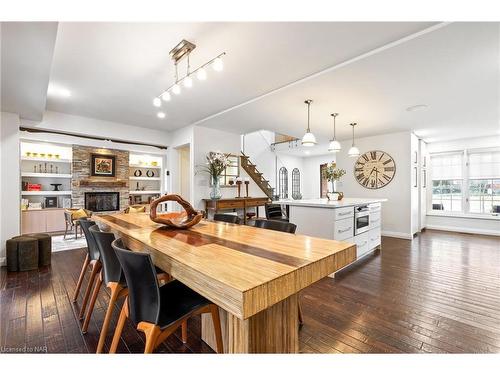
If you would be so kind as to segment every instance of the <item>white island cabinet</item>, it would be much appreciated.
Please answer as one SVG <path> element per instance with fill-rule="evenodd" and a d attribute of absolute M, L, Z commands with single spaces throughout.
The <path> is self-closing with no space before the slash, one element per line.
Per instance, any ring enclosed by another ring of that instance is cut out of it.
<path fill-rule="evenodd" d="M 285 200 L 273 201 L 274 204 L 288 205 L 289 221 L 297 225 L 296 233 L 316 237 L 353 243 L 357 244 L 357 259 L 380 247 L 381 241 L 381 203 L 387 199 L 345 198 L 340 201 L 330 201 L 323 199 Z"/>

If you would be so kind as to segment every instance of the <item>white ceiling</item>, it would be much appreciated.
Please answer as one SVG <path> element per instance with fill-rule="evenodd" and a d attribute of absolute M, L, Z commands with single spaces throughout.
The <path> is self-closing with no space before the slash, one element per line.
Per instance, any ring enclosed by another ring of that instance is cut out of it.
<path fill-rule="evenodd" d="M 46 97 L 57 29 L 57 22 L 32 22 L 28 23 L 10 22 L 0 22 L 1 47 L 0 74 L 1 87 L 0 98 L 0 106 L 2 111 L 20 114 L 27 119 L 40 121 L 46 106 Z"/>
<path fill-rule="evenodd" d="M 70 99 L 48 98 L 48 110 L 95 117 L 102 119 L 153 128 L 170 130 L 191 124 L 206 117 L 375 48 L 428 27 L 431 23 L 160 23 L 60 23 L 51 73 L 51 82 L 68 88 L 73 93 Z M 166 105 L 167 118 L 162 120 L 156 117 L 157 109 L 152 106 L 152 99 L 173 83 L 174 68 L 169 58 L 169 51 L 183 38 L 195 43 L 197 47 L 191 57 L 191 67 L 196 67 L 222 52 L 227 52 L 224 71 L 220 73 L 210 72 L 207 81 L 199 82 Z M 238 132 L 247 128 L 237 122 L 231 130 Z"/>
<path fill-rule="evenodd" d="M 305 131 L 307 115 L 304 99 L 313 98 L 311 129 L 321 143 L 326 143 L 332 134 L 333 123 L 329 114 L 333 112 L 341 113 L 337 119 L 337 136 L 341 141 L 351 138 L 350 122 L 357 122 L 356 136 L 367 136 L 409 130 L 429 141 L 499 134 L 499 67 L 499 23 L 454 23 L 337 69 L 333 70 L 203 122 L 202 125 L 230 130 L 236 124 L 247 131 L 269 129 L 301 138 Z M 406 107 L 424 103 L 429 107 L 424 111 L 408 112 Z"/>
<path fill-rule="evenodd" d="M 339 112 L 337 137 L 343 140 L 350 138 L 349 122 L 358 121 L 357 136 L 363 136 L 410 130 L 430 141 L 493 134 L 499 132 L 499 23 L 456 23 L 414 35 L 436 24 L 428 23 L 329 23 L 59 23 L 52 65 L 48 69 L 47 56 L 56 33 L 41 32 L 41 25 L 20 22 L 17 27 L 32 28 L 30 35 L 10 33 L 11 42 L 6 45 L 2 34 L 2 64 L 8 55 L 9 64 L 2 65 L 2 109 L 20 113 L 23 118 L 38 120 L 45 102 L 47 81 L 71 90 L 71 98 L 48 97 L 46 109 L 157 129 L 172 130 L 194 123 L 238 133 L 267 129 L 299 137 L 303 134 L 306 123 L 305 98 L 312 98 L 312 129 L 320 142 L 326 142 L 331 136 L 331 111 Z M 194 68 L 223 51 L 227 52 L 224 72 L 210 72 L 207 81 L 199 82 L 164 106 L 168 118 L 157 119 L 152 99 L 172 83 L 173 68 L 168 55 L 171 48 L 184 38 L 198 44 L 190 61 Z M 416 104 L 428 104 L 426 111 L 406 112 L 406 108 Z M 25 40 L 38 40 L 37 48 L 26 48 Z M 383 46 L 382 50 L 362 58 L 360 56 Z M 387 45 L 410 35 L 404 42 Z M 293 85 L 287 85 L 322 71 Z"/>

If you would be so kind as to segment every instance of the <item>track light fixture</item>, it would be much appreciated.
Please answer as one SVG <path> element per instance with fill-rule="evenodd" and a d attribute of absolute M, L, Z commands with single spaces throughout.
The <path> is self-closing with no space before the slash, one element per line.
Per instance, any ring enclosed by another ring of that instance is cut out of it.
<path fill-rule="evenodd" d="M 174 63 L 175 71 L 174 83 L 160 94 L 152 100 L 155 107 L 162 107 L 162 102 L 167 102 L 171 100 L 172 96 L 171 93 L 178 95 L 182 92 L 181 85 L 188 89 L 194 85 L 193 75 L 200 81 L 206 80 L 207 76 L 206 68 L 211 65 L 214 71 L 219 72 L 223 70 L 224 64 L 222 58 L 227 53 L 223 52 L 212 59 L 193 70 L 191 70 L 190 61 L 190 54 L 196 47 L 196 45 L 186 40 L 183 40 L 170 51 L 170 56 Z M 187 59 L 186 70 L 186 74 L 182 77 L 179 78 L 178 69 L 178 63 L 185 58 Z M 165 118 L 163 117 L 157 116 L 160 118 Z"/>

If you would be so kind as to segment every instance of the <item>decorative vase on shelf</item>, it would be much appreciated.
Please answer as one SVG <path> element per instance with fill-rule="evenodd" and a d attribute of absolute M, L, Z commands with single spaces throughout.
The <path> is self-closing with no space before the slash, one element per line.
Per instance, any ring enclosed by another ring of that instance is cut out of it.
<path fill-rule="evenodd" d="M 222 196 L 220 186 L 220 181 L 218 177 L 216 177 L 212 176 L 212 188 L 210 194 L 210 198 L 213 200 L 217 200 L 221 198 Z"/>

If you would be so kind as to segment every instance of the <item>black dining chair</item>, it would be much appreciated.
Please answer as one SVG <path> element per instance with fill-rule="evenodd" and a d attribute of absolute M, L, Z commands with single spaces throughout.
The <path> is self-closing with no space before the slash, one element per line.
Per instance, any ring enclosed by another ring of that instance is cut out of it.
<path fill-rule="evenodd" d="M 256 219 L 255 222 L 255 227 L 272 230 L 290 233 L 294 234 L 297 226 L 295 224 L 283 221 L 273 220 Z"/>
<path fill-rule="evenodd" d="M 276 204 L 266 203 L 265 208 L 266 218 L 269 220 L 276 220 L 288 222 L 289 220 L 287 216 L 283 214 L 282 208 L 280 204 Z"/>
<path fill-rule="evenodd" d="M 212 317 L 216 339 L 217 353 L 223 353 L 223 349 L 221 329 L 218 307 L 205 298 L 178 281 L 174 280 L 160 287 L 155 274 L 155 269 L 149 254 L 133 252 L 125 248 L 123 242 L 119 239 L 114 241 L 112 245 L 121 264 L 129 291 L 121 311 L 111 346 L 110 353 L 115 353 L 126 319 L 130 318 L 140 331 L 145 333 L 146 340 L 144 353 L 150 353 L 190 317 L 206 313 L 210 313 Z"/>
<path fill-rule="evenodd" d="M 226 222 L 227 223 L 240 224 L 240 219 L 237 215 L 225 214 L 216 213 L 215 215 L 214 213 L 214 221 Z"/>
<path fill-rule="evenodd" d="M 102 353 L 104 346 L 107 333 L 115 304 L 117 300 L 128 295 L 128 290 L 125 278 L 120 263 L 112 246 L 112 242 L 116 239 L 113 233 L 101 231 L 98 225 L 94 225 L 89 228 L 90 235 L 96 242 L 100 254 L 100 258 L 102 265 L 102 270 L 95 282 L 92 295 L 82 328 L 82 333 L 86 333 L 100 289 L 103 283 L 109 289 L 110 295 L 108 306 L 101 330 L 96 353 Z M 156 274 L 159 281 L 169 281 L 171 277 L 159 269 L 155 269 Z"/>
<path fill-rule="evenodd" d="M 295 234 L 297 226 L 295 224 L 287 222 L 275 220 L 271 220 L 257 219 L 255 222 L 255 227 L 277 231 L 285 232 L 288 233 Z M 300 299 L 298 299 L 298 316 L 300 325 L 303 325 L 303 319 L 302 310 L 300 302 Z"/>
<path fill-rule="evenodd" d="M 83 230 L 87 244 L 87 253 L 84 261 L 73 297 L 72 302 L 75 303 L 78 297 L 87 269 L 90 269 L 90 275 L 88 284 L 86 288 L 80 312 L 78 318 L 83 319 L 94 281 L 101 268 L 100 254 L 96 243 L 93 237 L 90 233 L 89 228 L 97 223 L 94 221 L 87 218 L 83 218 L 78 220 L 79 225 Z"/>

